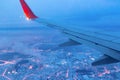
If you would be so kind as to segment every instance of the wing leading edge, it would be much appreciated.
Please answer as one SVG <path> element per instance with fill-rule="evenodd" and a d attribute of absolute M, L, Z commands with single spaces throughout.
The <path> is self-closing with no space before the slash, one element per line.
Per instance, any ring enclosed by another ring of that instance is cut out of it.
<path fill-rule="evenodd" d="M 39 19 L 32 11 L 29 7 L 24 0 L 20 0 L 23 10 L 25 14 L 28 19 L 36 21 L 47 26 L 57 29 L 61 31 L 70 38 L 70 41 L 64 43 L 60 45 L 61 47 L 70 46 L 82 44 L 85 44 L 94 48 L 100 51 L 105 55 L 103 56 L 91 64 L 94 65 L 92 66 L 107 64 L 115 63 L 120 61 L 120 46 L 119 46 L 120 44 L 112 41 L 112 38 L 115 39 L 114 37 L 111 37 L 111 39 L 106 39 L 102 38 L 105 37 L 109 37 L 109 35 L 105 35 L 104 33 L 104 35 L 99 33 L 100 34 L 95 35 L 94 36 L 92 32 L 85 31 L 81 31 L 77 32 L 73 30 L 67 29 L 58 25 L 51 23 L 43 19 Z M 97 36 L 100 36 L 103 35 L 103 37 L 101 38 Z"/>

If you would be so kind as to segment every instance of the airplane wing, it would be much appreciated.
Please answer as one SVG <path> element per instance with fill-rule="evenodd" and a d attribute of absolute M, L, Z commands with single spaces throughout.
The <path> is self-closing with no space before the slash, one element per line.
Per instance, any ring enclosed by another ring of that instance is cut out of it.
<path fill-rule="evenodd" d="M 65 46 L 71 46 L 76 45 L 85 44 L 98 50 L 102 52 L 104 55 L 100 58 L 91 64 L 94 65 L 92 66 L 107 64 L 115 63 L 120 61 L 120 39 L 119 39 L 120 37 L 117 37 L 102 33 L 88 31 L 82 30 L 76 30 L 63 27 L 56 24 L 51 23 L 48 21 L 44 19 L 38 18 L 32 11 L 29 7 L 24 0 L 20 0 L 25 16 L 26 14 L 27 19 L 29 19 L 37 22 L 41 24 L 43 24 L 52 28 L 58 29 L 59 30 L 64 34 L 68 36 L 69 40 L 69 41 L 64 43 L 58 46 L 64 47 Z"/>

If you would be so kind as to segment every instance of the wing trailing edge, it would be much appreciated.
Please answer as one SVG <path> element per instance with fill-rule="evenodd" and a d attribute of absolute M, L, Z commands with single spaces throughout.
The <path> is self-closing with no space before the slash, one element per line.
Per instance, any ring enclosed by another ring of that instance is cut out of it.
<path fill-rule="evenodd" d="M 81 45 L 81 44 L 75 41 L 70 39 L 70 40 L 59 45 L 59 47 L 66 47 L 70 46 Z"/>
<path fill-rule="evenodd" d="M 93 66 L 105 65 L 108 64 L 120 62 L 118 60 L 114 59 L 113 58 L 106 55 L 105 55 L 101 57 L 97 60 L 92 63 Z"/>
<path fill-rule="evenodd" d="M 25 16 L 26 14 L 27 19 L 34 19 L 38 17 L 32 12 L 32 11 L 24 0 L 20 0 L 21 6 L 22 4 L 22 9 L 23 9 Z"/>

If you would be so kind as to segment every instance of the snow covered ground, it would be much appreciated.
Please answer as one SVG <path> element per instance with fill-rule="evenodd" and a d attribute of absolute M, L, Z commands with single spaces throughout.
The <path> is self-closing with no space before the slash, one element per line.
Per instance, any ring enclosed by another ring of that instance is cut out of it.
<path fill-rule="evenodd" d="M 11 30 L 1 30 L 0 33 L 0 80 L 120 80 L 120 64 L 118 63 L 104 66 L 100 66 L 96 67 L 91 66 L 91 63 L 96 59 L 102 55 L 101 53 L 95 50 L 94 49 L 84 45 L 69 47 L 59 48 L 58 45 L 63 42 L 67 41 L 68 39 L 58 31 L 53 29 L 48 29 L 44 30 L 44 29 L 33 28 L 31 29 Z"/>

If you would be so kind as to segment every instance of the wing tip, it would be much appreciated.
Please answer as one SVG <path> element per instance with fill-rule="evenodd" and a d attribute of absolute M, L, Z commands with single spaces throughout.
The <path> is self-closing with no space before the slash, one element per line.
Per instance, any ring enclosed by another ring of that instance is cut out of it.
<path fill-rule="evenodd" d="M 35 19 L 38 18 L 32 11 L 24 0 L 20 0 L 20 2 L 22 6 L 25 16 L 26 14 L 27 20 Z"/>

